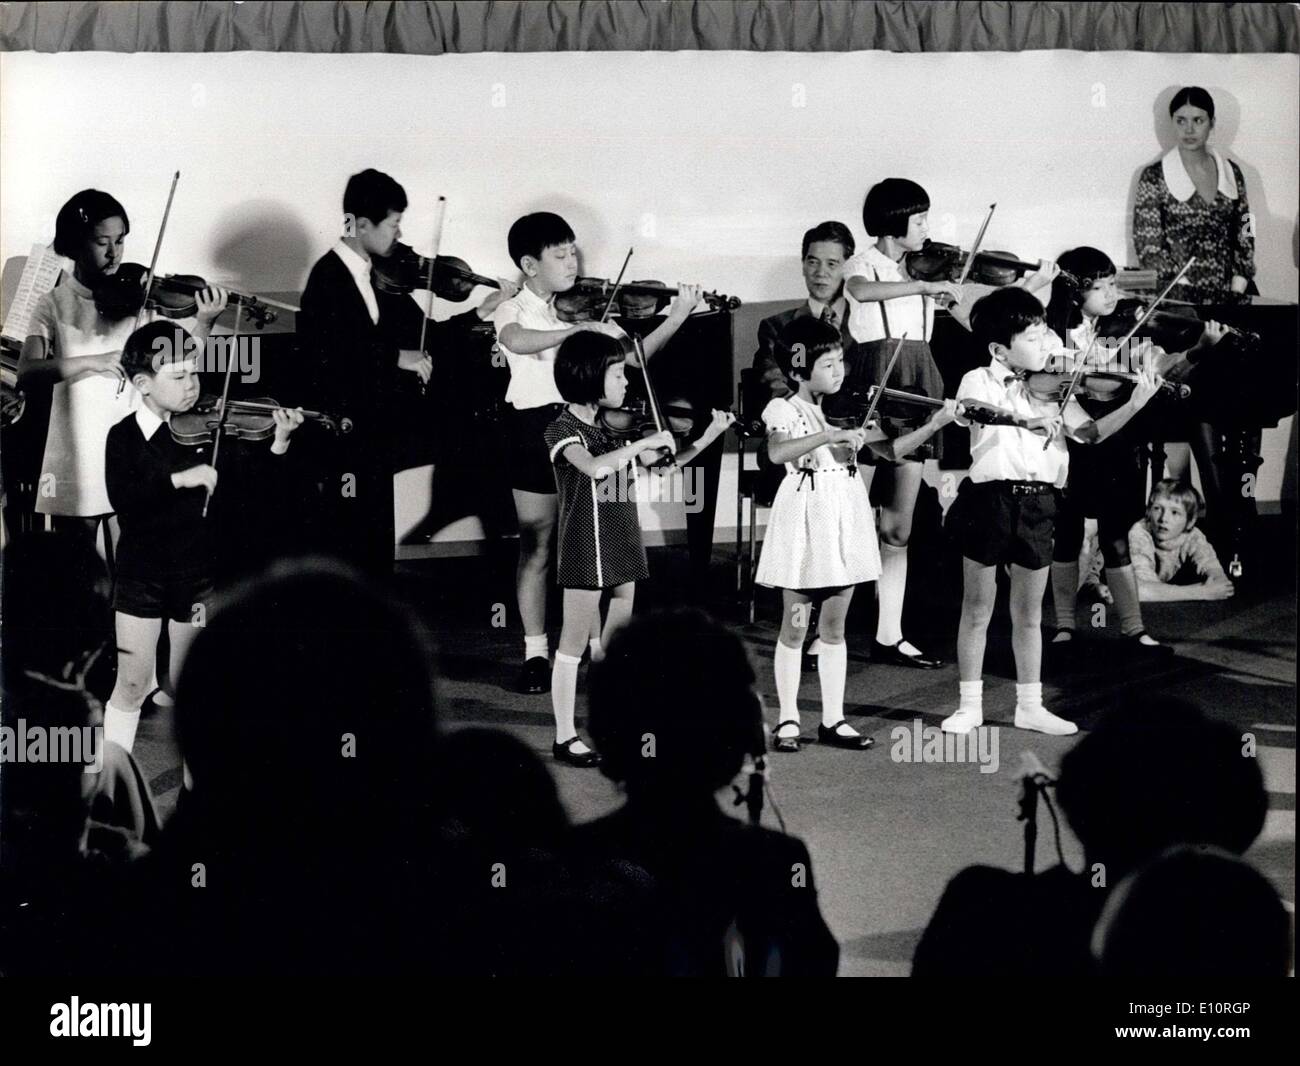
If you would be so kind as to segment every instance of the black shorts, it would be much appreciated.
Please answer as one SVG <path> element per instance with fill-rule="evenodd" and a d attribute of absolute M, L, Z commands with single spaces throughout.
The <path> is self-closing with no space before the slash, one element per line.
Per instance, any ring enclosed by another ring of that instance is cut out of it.
<path fill-rule="evenodd" d="M 508 446 L 509 482 L 512 489 L 544 494 L 556 494 L 557 490 L 554 473 L 544 438 L 546 428 L 564 409 L 564 404 L 548 404 L 540 407 L 521 410 L 510 407 L 506 422 L 506 433 Z"/>
<path fill-rule="evenodd" d="M 1059 491 L 1047 483 L 1000 481 L 973 483 L 967 479 L 962 485 L 946 519 L 962 555 L 982 565 L 1016 564 L 1032 571 L 1051 565 L 1052 557 L 1054 522 L 1057 511 Z"/>
<path fill-rule="evenodd" d="M 148 619 L 168 619 L 189 623 L 195 621 L 195 604 L 204 604 L 205 608 L 210 606 L 214 590 L 213 581 L 206 575 L 195 575 L 163 577 L 148 576 L 143 578 L 119 572 L 116 577 L 113 599 L 114 610 L 131 616 Z"/>

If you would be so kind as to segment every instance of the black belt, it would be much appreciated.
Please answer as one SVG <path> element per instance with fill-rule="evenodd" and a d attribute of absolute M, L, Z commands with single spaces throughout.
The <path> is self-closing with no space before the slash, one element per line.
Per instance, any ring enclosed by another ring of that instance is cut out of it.
<path fill-rule="evenodd" d="M 1003 480 L 993 483 L 1002 486 L 1002 490 L 1014 496 L 1047 495 L 1057 491 L 1053 484 L 1037 481 Z"/>

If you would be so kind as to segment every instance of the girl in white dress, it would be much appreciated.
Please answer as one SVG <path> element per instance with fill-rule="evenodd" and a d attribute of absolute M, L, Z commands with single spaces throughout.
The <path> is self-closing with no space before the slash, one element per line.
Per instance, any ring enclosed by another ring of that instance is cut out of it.
<path fill-rule="evenodd" d="M 865 445 L 886 459 L 912 451 L 955 417 L 957 405 L 951 400 L 921 428 L 891 441 L 876 427 L 842 429 L 829 424 L 822 410 L 822 398 L 839 390 L 845 375 L 840 331 L 814 318 L 799 318 L 790 323 L 777 344 L 776 360 L 795 391 L 793 397 L 773 399 L 763 411 L 771 462 L 786 464 L 786 475 L 778 489 L 769 518 L 756 577 L 758 584 L 783 589 L 783 622 L 773 658 L 781 719 L 773 732 L 776 751 L 800 751 L 800 722 L 797 701 L 802 663 L 802 649 L 812 605 L 817 602 L 820 652 L 817 657 L 822 706 L 819 740 L 836 747 L 863 750 L 875 743 L 845 722 L 843 705 L 847 668 L 845 623 L 855 584 L 878 579 L 881 567 L 874 516 L 863 480 L 857 475 L 856 456 Z"/>
<path fill-rule="evenodd" d="M 120 371 L 121 349 L 133 327 L 134 315 L 119 319 L 105 317 L 96 306 L 93 291 L 121 265 L 130 220 L 121 204 L 106 192 L 90 189 L 75 194 L 58 212 L 53 246 L 56 253 L 73 261 L 73 272 L 40 299 L 33 315 L 18 367 L 19 378 L 29 385 L 42 379 L 53 386 L 49 424 L 36 505 L 36 512 L 55 516 L 58 524 L 74 527 L 93 540 L 104 525 L 105 550 L 110 569 L 117 532 L 104 478 L 105 448 L 109 429 L 139 406 L 139 395 Z M 226 293 L 214 287 L 199 294 L 197 321 L 177 322 L 203 341 L 212 323 L 225 307 Z M 145 310 L 140 324 L 154 320 L 153 312 Z"/>

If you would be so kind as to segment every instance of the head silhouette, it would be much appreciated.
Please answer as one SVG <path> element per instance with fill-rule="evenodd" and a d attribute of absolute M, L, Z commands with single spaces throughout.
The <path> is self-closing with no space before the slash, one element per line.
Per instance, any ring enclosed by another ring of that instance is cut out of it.
<path fill-rule="evenodd" d="M 761 703 L 753 689 L 755 675 L 742 643 L 735 635 L 699 610 L 674 610 L 637 616 L 611 639 L 604 661 L 592 670 L 589 700 L 589 729 L 602 758 L 602 770 L 609 778 L 624 785 L 631 801 L 698 803 L 726 785 L 739 772 L 746 752 L 763 751 Z"/>
<path fill-rule="evenodd" d="M 1063 811 L 1083 845 L 1089 864 L 1104 863 L 1110 884 L 1169 847 L 1181 844 L 1210 844 L 1240 855 L 1261 831 L 1268 802 L 1257 760 L 1243 753 L 1241 731 L 1223 722 L 1206 718 L 1196 706 L 1171 697 L 1124 704 L 1107 714 L 1095 729 L 1063 757 L 1057 793 Z"/>

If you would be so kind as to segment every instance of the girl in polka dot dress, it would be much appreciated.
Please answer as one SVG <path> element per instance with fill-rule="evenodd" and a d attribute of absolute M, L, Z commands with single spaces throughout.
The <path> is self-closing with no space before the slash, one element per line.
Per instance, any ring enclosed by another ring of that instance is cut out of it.
<path fill-rule="evenodd" d="M 956 403 L 950 400 L 922 427 L 891 441 L 877 427 L 842 429 L 829 424 L 822 410 L 822 397 L 839 391 L 845 377 L 840 332 L 819 320 L 804 317 L 791 323 L 781 337 L 775 356 L 796 394 L 772 400 L 762 413 L 771 461 L 786 464 L 786 475 L 779 487 L 770 514 L 755 581 L 783 590 L 783 622 L 773 658 L 781 719 L 774 731 L 776 751 L 797 752 L 800 746 L 800 721 L 797 703 L 805 633 L 812 603 L 819 602 L 818 631 L 821 647 L 817 658 L 822 701 L 821 742 L 860 751 L 874 743 L 847 724 L 843 708 L 847 661 L 844 626 L 855 584 L 876 580 L 882 572 L 873 512 L 863 480 L 858 476 L 854 458 L 865 445 L 886 459 L 910 453 L 955 417 Z"/>
<path fill-rule="evenodd" d="M 631 615 L 636 582 L 649 574 L 642 540 L 635 491 L 637 465 L 651 465 L 676 446 L 668 430 L 623 446 L 598 423 L 599 407 L 620 407 L 626 392 L 625 355 L 619 339 L 606 333 L 582 332 L 569 337 L 559 346 L 554 365 L 555 384 L 568 406 L 546 429 L 545 438 L 558 489 L 557 579 L 564 591 L 562 632 L 553 668 L 551 691 L 556 724 L 555 759 L 573 766 L 595 766 L 599 757 L 578 737 L 574 721 L 578 667 L 583 648 L 598 625 L 601 595 L 608 590 L 611 596 L 601 642 L 592 642 L 593 656 L 611 633 Z M 713 411 L 709 425 L 694 443 L 675 456 L 682 465 L 722 434 L 735 418 L 728 412 Z"/>

